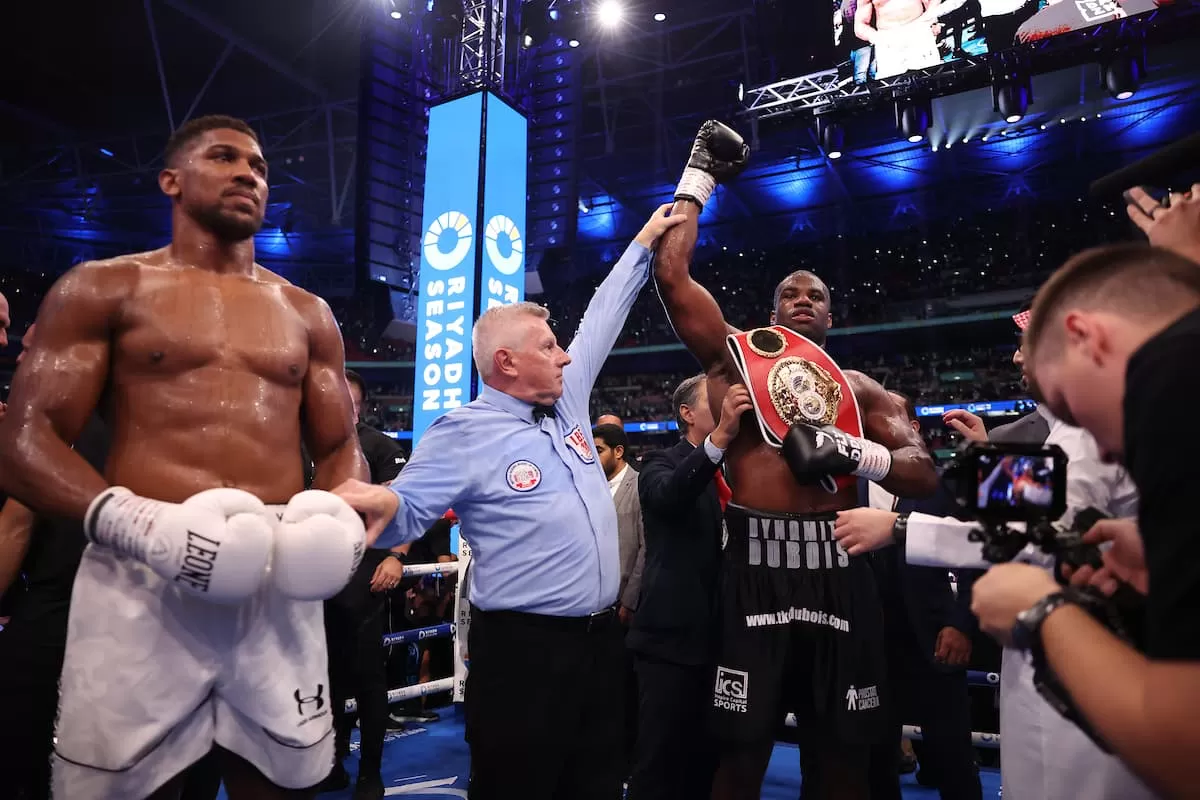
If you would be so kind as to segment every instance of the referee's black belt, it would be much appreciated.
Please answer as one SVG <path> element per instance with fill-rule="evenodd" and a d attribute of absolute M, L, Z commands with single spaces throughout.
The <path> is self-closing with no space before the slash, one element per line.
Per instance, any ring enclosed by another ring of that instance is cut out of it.
<path fill-rule="evenodd" d="M 604 631 L 617 624 L 618 618 L 615 605 L 584 616 L 554 616 L 507 610 L 485 611 L 481 609 L 472 609 L 472 616 L 477 615 L 486 619 L 513 622 L 565 632 L 590 633 Z"/>

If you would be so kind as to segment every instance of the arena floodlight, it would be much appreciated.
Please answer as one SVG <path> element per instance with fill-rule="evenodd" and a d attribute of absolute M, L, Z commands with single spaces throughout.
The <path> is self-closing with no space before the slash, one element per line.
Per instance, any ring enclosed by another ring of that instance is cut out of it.
<path fill-rule="evenodd" d="M 543 43 L 550 36 L 550 11 L 548 7 L 548 0 L 525 0 L 520 7 L 520 23 L 521 29 L 520 36 L 521 46 L 525 49 L 530 49 Z"/>
<path fill-rule="evenodd" d="M 653 19 L 657 22 L 664 22 L 666 19 L 666 13 L 659 12 L 654 14 Z"/>
<path fill-rule="evenodd" d="M 1145 71 L 1144 50 L 1139 47 L 1129 47 L 1113 53 L 1100 64 L 1101 80 L 1105 89 L 1111 97 L 1117 100 L 1127 100 L 1134 96 L 1142 81 Z"/>
<path fill-rule="evenodd" d="M 597 9 L 597 17 L 602 27 L 609 29 L 614 28 L 622 22 L 624 15 L 624 10 L 623 6 L 619 0 L 602 0 Z"/>
<path fill-rule="evenodd" d="M 1008 124 L 1013 124 L 1019 122 L 1024 118 L 1033 99 L 1031 78 L 1027 74 L 1013 72 L 996 78 L 992 87 L 994 108 Z"/>
<path fill-rule="evenodd" d="M 931 125 L 931 108 L 929 100 L 925 98 L 904 98 L 896 101 L 895 105 L 896 125 L 900 133 L 911 143 L 919 143 L 926 137 Z"/>
<path fill-rule="evenodd" d="M 844 145 L 844 129 L 841 123 L 824 117 L 817 117 L 817 130 L 819 142 L 827 157 L 832 160 L 842 158 Z"/>

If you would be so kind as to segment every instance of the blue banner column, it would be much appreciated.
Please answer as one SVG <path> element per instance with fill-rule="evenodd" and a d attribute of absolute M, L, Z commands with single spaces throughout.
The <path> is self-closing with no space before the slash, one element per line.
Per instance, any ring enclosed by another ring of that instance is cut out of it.
<path fill-rule="evenodd" d="M 447 101 L 430 108 L 423 212 L 413 424 L 414 447 L 424 430 L 441 414 L 465 404 L 477 394 L 479 382 L 472 358 L 471 333 L 474 321 L 490 307 L 520 302 L 524 299 L 527 145 L 527 121 L 522 114 L 486 90 Z"/>

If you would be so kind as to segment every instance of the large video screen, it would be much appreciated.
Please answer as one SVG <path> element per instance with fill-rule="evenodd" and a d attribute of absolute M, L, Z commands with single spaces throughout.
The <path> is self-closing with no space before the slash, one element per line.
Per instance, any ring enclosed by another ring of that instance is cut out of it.
<path fill-rule="evenodd" d="M 834 43 L 839 59 L 852 65 L 856 83 L 887 78 L 966 57 L 994 52 L 1156 9 L 1156 0 L 835 0 L 833 22 Z"/>

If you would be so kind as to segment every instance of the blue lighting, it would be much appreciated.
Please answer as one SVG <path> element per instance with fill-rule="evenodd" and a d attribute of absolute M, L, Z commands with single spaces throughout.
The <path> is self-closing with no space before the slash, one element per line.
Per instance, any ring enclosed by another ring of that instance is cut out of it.
<path fill-rule="evenodd" d="M 103 155 L 110 158 L 114 157 L 114 154 L 109 150 L 105 148 L 99 148 L 99 152 Z"/>

